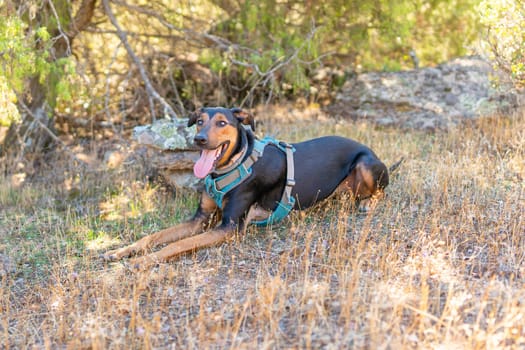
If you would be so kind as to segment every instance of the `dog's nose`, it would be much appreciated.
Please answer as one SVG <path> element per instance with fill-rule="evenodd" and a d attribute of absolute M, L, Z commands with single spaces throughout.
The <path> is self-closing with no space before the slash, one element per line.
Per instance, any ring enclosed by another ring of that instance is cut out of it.
<path fill-rule="evenodd" d="M 195 134 L 194 140 L 195 144 L 200 145 L 206 145 L 208 141 L 207 137 L 205 135 L 197 134 L 196 136 Z"/>

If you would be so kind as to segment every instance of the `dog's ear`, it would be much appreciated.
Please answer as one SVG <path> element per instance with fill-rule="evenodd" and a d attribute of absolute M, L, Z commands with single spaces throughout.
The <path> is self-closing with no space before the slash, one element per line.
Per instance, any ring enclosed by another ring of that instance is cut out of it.
<path fill-rule="evenodd" d="M 255 131 L 255 121 L 252 115 L 247 112 L 244 111 L 240 108 L 232 108 L 231 111 L 234 117 L 241 123 L 245 125 L 249 125 L 251 127 L 252 131 Z"/>
<path fill-rule="evenodd" d="M 200 113 L 200 109 L 199 111 L 192 112 L 188 117 L 188 120 L 187 127 L 189 127 L 193 126 L 196 122 L 201 112 Z"/>

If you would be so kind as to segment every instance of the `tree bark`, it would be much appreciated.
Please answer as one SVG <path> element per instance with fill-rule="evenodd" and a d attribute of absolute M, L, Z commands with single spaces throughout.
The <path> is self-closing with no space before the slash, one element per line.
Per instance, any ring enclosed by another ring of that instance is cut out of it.
<path fill-rule="evenodd" d="M 31 154 L 38 154 L 50 146 L 53 140 L 54 124 L 54 117 L 53 112 L 49 106 L 50 99 L 54 93 L 50 87 L 42 84 L 38 76 L 32 76 L 28 83 L 28 92 L 22 98 L 19 109 L 22 119 L 20 123 L 13 123 L 7 132 L 3 145 L 0 150 L 2 156 L 17 162 L 23 159 L 24 155 Z M 61 28 L 60 24 L 49 33 L 57 39 L 50 50 L 52 60 L 63 58 L 71 55 L 73 39 L 88 26 L 93 16 L 96 0 L 83 0 L 75 16 L 70 22 L 67 28 Z M 49 2 L 48 15 L 58 17 L 62 15 L 67 16 L 71 11 L 71 5 L 68 0 L 55 2 L 61 6 L 62 12 L 57 14 L 53 1 Z M 68 5 L 64 11 L 64 5 Z M 44 22 L 38 25 L 45 25 Z"/>

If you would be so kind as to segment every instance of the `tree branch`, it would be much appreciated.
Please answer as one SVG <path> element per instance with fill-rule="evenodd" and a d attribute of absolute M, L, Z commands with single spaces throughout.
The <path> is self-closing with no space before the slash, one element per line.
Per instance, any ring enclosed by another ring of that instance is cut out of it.
<path fill-rule="evenodd" d="M 259 78 L 242 101 L 241 108 L 247 100 L 251 95 L 255 89 L 261 85 L 266 85 L 273 77 L 274 73 L 291 63 L 293 60 L 298 59 L 299 54 L 304 48 L 312 39 L 317 31 L 317 27 L 313 26 L 310 32 L 307 36 L 302 44 L 297 48 L 288 57 L 279 59 L 266 71 L 262 71 L 258 65 L 239 61 L 229 56 L 230 61 L 235 64 L 246 67 L 252 68 L 257 74 Z"/>
<path fill-rule="evenodd" d="M 59 34 L 58 37 L 54 38 L 57 42 L 61 39 L 64 40 L 65 44 L 65 53 L 64 51 L 65 56 L 70 56 L 71 54 L 71 49 L 70 38 L 65 32 L 62 27 L 61 23 L 61 19 L 52 1 L 48 0 L 49 8 L 50 6 L 51 11 L 55 17 L 55 18 L 57 25 L 57 29 Z"/>
<path fill-rule="evenodd" d="M 58 138 L 40 119 L 40 117 L 35 114 L 23 101 L 22 99 L 19 99 L 19 104 L 22 108 L 33 120 L 39 127 L 43 130 L 58 144 L 73 158 L 79 162 L 79 163 L 86 164 L 86 162 L 80 159 L 65 145 L 63 141 Z M 47 116 L 44 111 L 44 118 L 47 118 Z M 26 134 L 23 138 L 24 139 L 26 138 Z"/>
<path fill-rule="evenodd" d="M 223 51 L 235 50 L 236 51 L 244 51 L 250 53 L 256 53 L 259 51 L 233 43 L 226 39 L 215 35 L 196 31 L 190 29 L 178 27 L 170 23 L 163 14 L 159 14 L 158 12 L 142 6 L 131 5 L 121 0 L 115 0 L 114 2 L 120 6 L 126 7 L 132 11 L 157 19 L 161 24 L 170 30 L 177 31 L 185 35 L 187 41 L 191 43 L 192 40 L 200 42 L 203 46 L 208 47 L 212 45 Z"/>
<path fill-rule="evenodd" d="M 136 55 L 128 42 L 126 33 L 122 30 L 112 11 L 108 0 L 102 0 L 102 1 L 106 14 L 117 31 L 117 35 L 121 41 L 125 48 L 129 56 L 132 60 L 138 69 L 141 76 L 144 82 L 146 90 L 150 96 L 158 101 L 163 107 L 166 113 L 175 121 L 179 119 L 176 112 L 173 109 L 158 93 L 153 87 L 145 69 L 140 60 Z"/>
<path fill-rule="evenodd" d="M 84 30 L 91 22 L 93 16 L 96 3 L 96 0 L 83 0 L 73 20 L 68 29 L 68 33 L 67 33 L 70 38 L 74 38 L 77 34 Z"/>

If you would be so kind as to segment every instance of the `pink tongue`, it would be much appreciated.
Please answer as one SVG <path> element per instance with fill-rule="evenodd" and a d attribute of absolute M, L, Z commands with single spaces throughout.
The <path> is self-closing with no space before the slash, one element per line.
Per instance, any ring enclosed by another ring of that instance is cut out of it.
<path fill-rule="evenodd" d="M 213 169 L 215 160 L 217 156 L 220 151 L 220 148 L 213 150 L 202 150 L 200 158 L 197 161 L 194 166 L 194 174 L 199 178 L 203 178 L 207 176 Z"/>

